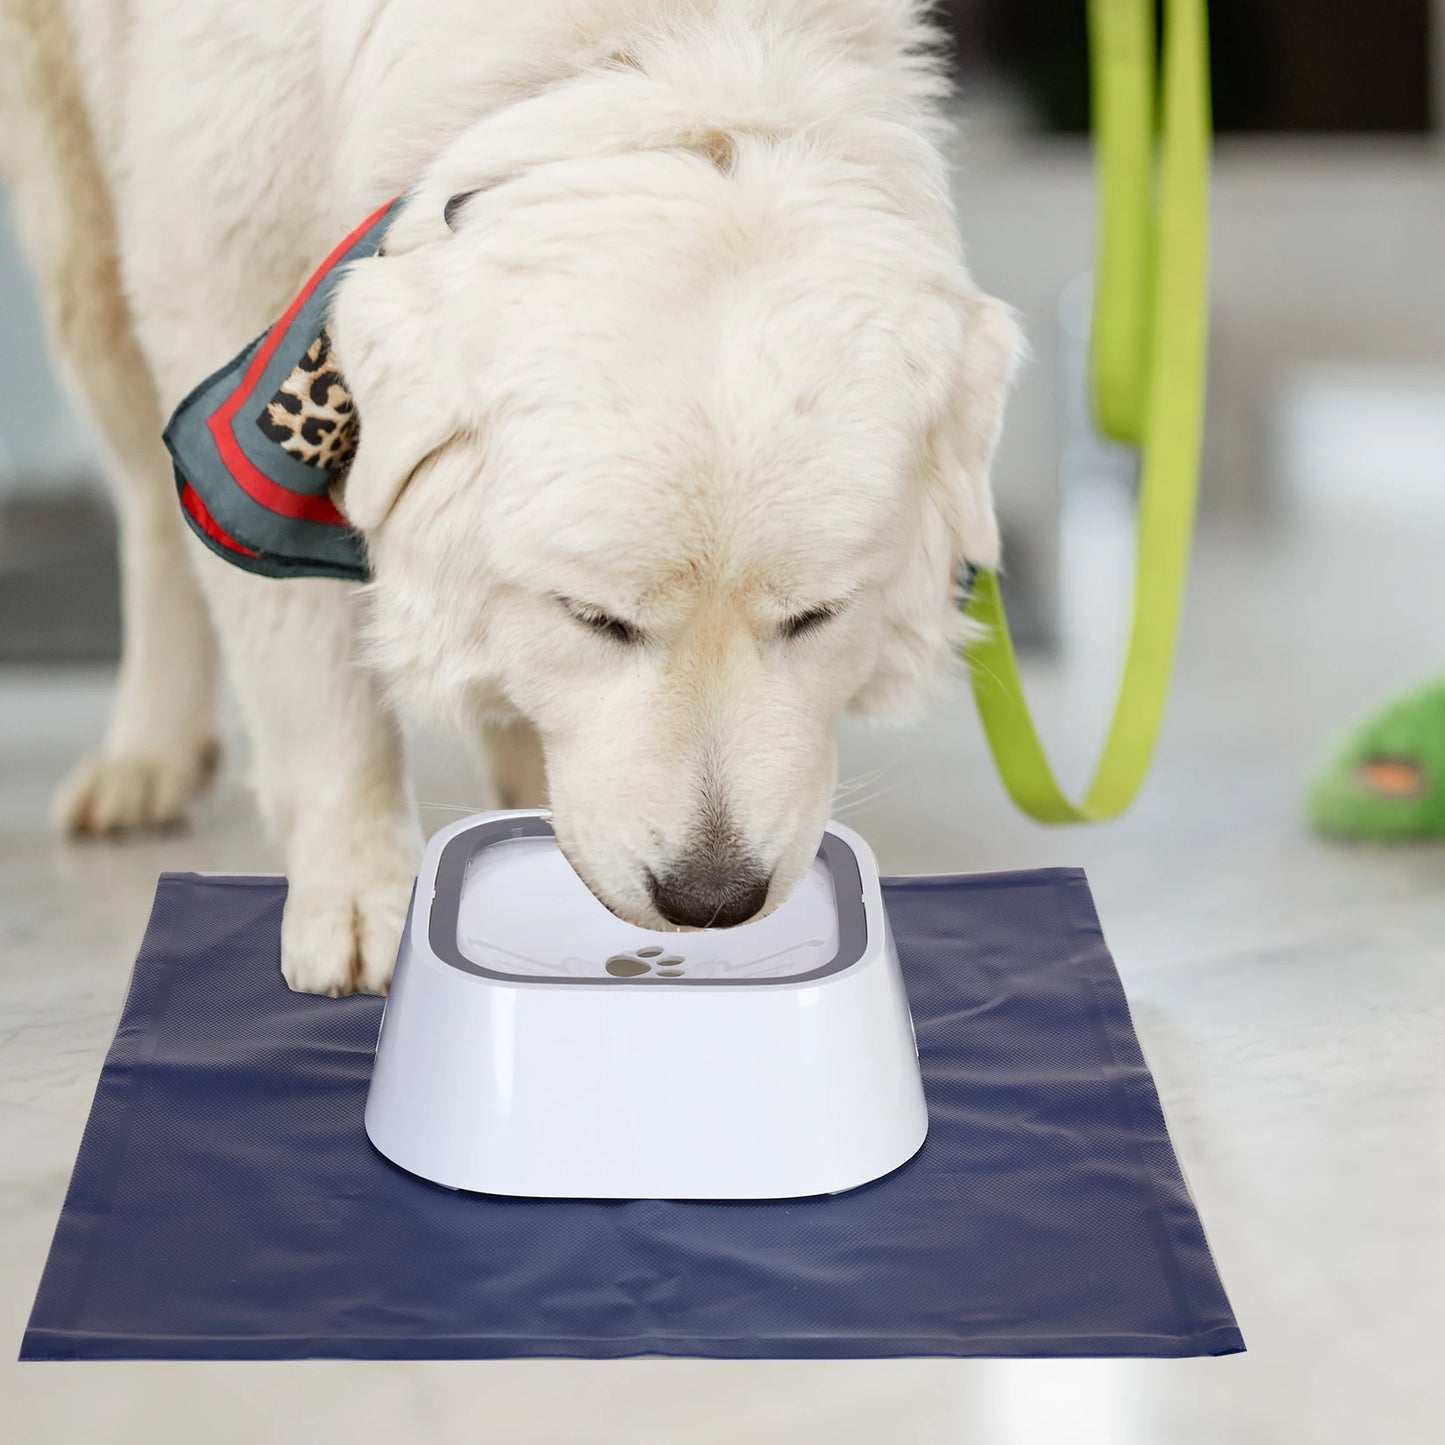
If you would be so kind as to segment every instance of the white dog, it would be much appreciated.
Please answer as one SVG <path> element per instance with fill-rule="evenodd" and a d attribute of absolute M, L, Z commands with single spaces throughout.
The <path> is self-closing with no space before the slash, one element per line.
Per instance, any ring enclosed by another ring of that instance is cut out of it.
<path fill-rule="evenodd" d="M 998 561 L 988 471 L 1019 340 L 1009 311 L 974 288 L 961 257 L 937 136 L 941 71 L 920 0 L 244 0 L 0 0 L 0 98 L 5 166 L 60 355 L 107 441 L 123 528 L 125 650 L 109 733 L 63 789 L 59 814 L 71 831 L 108 833 L 178 820 L 215 765 L 213 629 L 249 728 L 258 800 L 289 864 L 281 967 L 293 988 L 332 993 L 386 987 L 418 846 L 394 709 L 411 707 L 489 741 L 500 798 L 516 806 L 549 801 L 565 854 L 608 907 L 645 927 L 738 923 L 785 898 L 815 853 L 835 778 L 830 724 L 840 709 L 898 710 L 917 696 L 958 643 L 954 567 Z M 215 558 L 187 538 L 160 432 L 180 397 L 273 322 L 320 259 L 366 215 L 407 191 L 383 255 L 354 263 L 339 284 L 330 330 L 360 418 L 360 447 L 338 505 L 367 541 L 374 583 L 261 579 Z"/>

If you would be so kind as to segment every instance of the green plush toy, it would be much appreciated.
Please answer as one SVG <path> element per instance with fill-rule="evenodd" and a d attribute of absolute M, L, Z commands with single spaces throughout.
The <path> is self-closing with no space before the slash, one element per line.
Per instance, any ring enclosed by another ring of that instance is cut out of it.
<path fill-rule="evenodd" d="M 1311 823 L 1323 834 L 1346 839 L 1375 840 L 1445 837 L 1445 678 L 1394 700 L 1354 729 L 1318 772 L 1309 793 L 1308 810 Z"/>

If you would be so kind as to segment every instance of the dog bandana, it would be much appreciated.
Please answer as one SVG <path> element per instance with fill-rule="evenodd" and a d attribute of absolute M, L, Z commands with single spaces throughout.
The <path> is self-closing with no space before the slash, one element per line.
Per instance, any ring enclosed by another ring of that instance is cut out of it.
<path fill-rule="evenodd" d="M 205 545 L 231 563 L 268 577 L 318 576 L 364 581 L 370 576 L 363 538 L 337 509 L 333 497 L 349 467 L 357 442 L 357 421 L 352 400 L 332 359 L 327 322 L 333 292 L 345 263 L 378 252 L 400 200 L 379 209 L 340 243 L 315 272 L 278 322 L 231 361 L 196 387 L 180 404 L 165 431 L 184 517 Z"/>

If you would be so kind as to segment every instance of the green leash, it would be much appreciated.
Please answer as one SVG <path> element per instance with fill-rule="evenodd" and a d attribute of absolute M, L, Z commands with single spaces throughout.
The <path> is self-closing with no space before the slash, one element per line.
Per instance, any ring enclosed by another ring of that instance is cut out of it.
<path fill-rule="evenodd" d="M 1092 94 L 1101 230 L 1095 288 L 1091 367 L 1095 418 L 1106 435 L 1141 448 L 1133 624 L 1118 697 L 1102 757 L 1082 803 L 1074 804 L 1060 791 L 1025 700 L 995 574 L 979 573 L 967 613 L 987 630 L 968 651 L 974 696 L 1000 776 L 1013 800 L 1027 815 L 1043 823 L 1103 822 L 1126 811 L 1148 772 L 1165 710 L 1185 583 L 1197 496 L 1207 333 L 1207 215 L 1210 131 L 1205 0 L 1166 0 L 1157 148 L 1155 137 L 1155 50 L 1152 0 L 1089 0 Z"/>

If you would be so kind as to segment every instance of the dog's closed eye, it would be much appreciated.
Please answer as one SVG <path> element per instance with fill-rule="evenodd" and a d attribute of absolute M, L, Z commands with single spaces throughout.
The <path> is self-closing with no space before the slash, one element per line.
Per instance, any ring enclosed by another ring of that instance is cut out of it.
<path fill-rule="evenodd" d="M 846 604 L 840 602 L 819 606 L 789 618 L 783 623 L 782 630 L 785 637 L 791 640 L 819 630 L 840 614 Z"/>
<path fill-rule="evenodd" d="M 573 620 L 592 631 L 602 634 L 625 646 L 636 646 L 644 640 L 644 634 L 636 625 L 589 604 L 580 603 L 566 597 L 558 599 Z"/>

